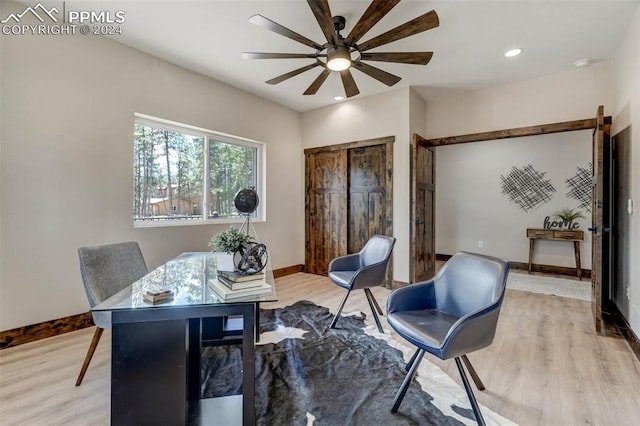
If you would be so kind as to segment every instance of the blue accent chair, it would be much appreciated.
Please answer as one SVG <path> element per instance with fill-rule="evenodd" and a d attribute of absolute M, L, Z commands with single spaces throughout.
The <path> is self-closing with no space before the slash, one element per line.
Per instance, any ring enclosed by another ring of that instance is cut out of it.
<path fill-rule="evenodd" d="M 433 279 L 393 290 L 387 299 L 387 319 L 390 326 L 402 337 L 418 348 L 405 368 L 408 372 L 395 398 L 391 411 L 396 413 L 426 351 L 443 360 L 454 358 L 478 424 L 483 426 L 485 423 L 461 362 L 462 358 L 479 391 L 485 388 L 467 357 L 468 353 L 487 347 L 491 344 L 494 338 L 500 310 L 504 297 L 509 268 L 509 263 L 497 258 L 471 253 L 459 252 L 446 262 Z"/>
<path fill-rule="evenodd" d="M 334 328 L 349 295 L 352 290 L 363 289 L 373 314 L 378 330 L 383 333 L 382 327 L 376 311 L 382 316 L 384 314 L 369 288 L 384 285 L 388 265 L 396 238 L 380 235 L 374 235 L 367 242 L 360 252 L 335 258 L 329 263 L 328 274 L 333 283 L 347 290 L 346 294 L 341 302 L 334 318 L 329 327 Z"/>

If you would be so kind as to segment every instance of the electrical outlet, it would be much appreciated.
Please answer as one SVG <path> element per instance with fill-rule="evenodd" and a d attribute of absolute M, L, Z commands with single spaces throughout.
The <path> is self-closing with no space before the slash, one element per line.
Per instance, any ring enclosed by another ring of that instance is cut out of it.
<path fill-rule="evenodd" d="M 630 286 L 628 283 L 626 286 L 626 295 L 627 299 L 630 299 Z"/>
<path fill-rule="evenodd" d="M 484 242 L 482 241 L 478 241 L 478 248 L 483 248 L 484 246 Z"/>

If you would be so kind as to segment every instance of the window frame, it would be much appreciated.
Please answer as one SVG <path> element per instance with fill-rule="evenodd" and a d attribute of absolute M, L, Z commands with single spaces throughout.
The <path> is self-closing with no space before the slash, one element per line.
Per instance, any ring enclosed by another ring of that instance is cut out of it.
<path fill-rule="evenodd" d="M 210 167 L 209 160 L 209 148 L 211 140 L 256 149 L 256 191 L 260 200 L 254 216 L 250 216 L 252 222 L 266 222 L 266 143 L 258 141 L 181 123 L 135 112 L 132 128 L 139 124 L 186 134 L 190 136 L 203 137 L 203 145 L 204 165 L 202 173 L 203 184 L 202 188 L 203 192 L 201 210 L 204 216 L 200 219 L 191 219 L 187 220 L 175 219 L 151 220 L 136 220 L 132 216 L 133 228 L 151 228 L 221 224 L 240 224 L 245 221 L 245 217 L 241 216 L 229 218 L 208 218 L 208 210 L 210 181 L 209 176 Z M 132 189 L 131 205 L 133 206 L 134 194 Z M 133 181 L 131 186 L 133 190 Z"/>

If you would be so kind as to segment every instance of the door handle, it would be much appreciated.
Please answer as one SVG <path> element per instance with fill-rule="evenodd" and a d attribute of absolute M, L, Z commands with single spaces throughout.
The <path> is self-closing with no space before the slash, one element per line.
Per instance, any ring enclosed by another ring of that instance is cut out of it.
<path fill-rule="evenodd" d="M 420 225 L 426 223 L 423 221 L 418 220 L 414 223 L 417 225 Z"/>
<path fill-rule="evenodd" d="M 589 227 L 588 230 L 589 231 L 593 233 L 597 233 L 597 226 L 593 226 L 595 227 Z"/>

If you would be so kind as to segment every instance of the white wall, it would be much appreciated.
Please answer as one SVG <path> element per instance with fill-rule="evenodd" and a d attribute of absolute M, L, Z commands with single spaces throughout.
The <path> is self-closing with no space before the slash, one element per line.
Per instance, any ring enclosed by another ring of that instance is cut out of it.
<path fill-rule="evenodd" d="M 1 178 L 2 166 L 2 160 L 3 142 L 2 144 L 3 136 L 3 114 L 4 96 L 2 96 L 1 86 L 3 79 L 3 56 L 1 53 L 4 48 L 3 43 L 4 37 L 0 37 L 0 176 Z M 2 271 L 2 246 L 1 241 L 3 240 L 2 223 L 3 197 L 2 183 L 0 180 L 0 308 L 2 307 L 3 301 L 3 291 L 1 283 Z M 5 16 L 3 12 L 5 10 L 1 1 L 0 3 L 0 15 Z M 1 325 L 0 330 L 2 330 Z"/>
<path fill-rule="evenodd" d="M 553 217 L 554 213 L 564 207 L 577 208 L 580 203 L 566 196 L 569 189 L 565 182 L 576 174 L 577 167 L 586 168 L 591 159 L 591 130 L 582 131 L 437 147 L 436 174 L 437 178 L 436 191 L 436 252 L 443 254 L 452 254 L 460 250 L 483 253 L 518 262 L 528 262 L 529 242 L 526 236 L 526 228 L 532 227 L 543 228 L 545 216 Z M 550 200 L 526 211 L 515 204 L 503 193 L 501 176 L 507 177 L 512 167 L 523 168 L 530 163 L 538 172 L 545 172 L 544 180 L 549 180 L 555 189 Z M 539 264 L 574 267 L 573 243 L 539 240 L 535 247 L 534 263 Z M 581 267 L 589 269 L 591 265 L 591 235 L 586 230 L 591 222 L 591 215 L 584 209 L 579 209 L 586 217 L 577 221 L 586 238 L 581 244 Z M 484 247 L 479 247 L 481 240 Z"/>
<path fill-rule="evenodd" d="M 584 167 L 591 158 L 591 134 L 587 131 L 536 137 L 481 142 L 436 148 L 436 249 L 438 253 L 451 254 L 459 250 L 468 250 L 501 256 L 513 261 L 528 262 L 528 241 L 525 236 L 525 228 L 542 226 L 544 217 L 563 207 L 573 207 L 575 202 L 563 196 L 568 191 L 564 181 L 575 174 L 577 166 Z M 605 115 L 611 114 L 612 96 L 611 63 L 605 61 L 586 68 L 462 94 L 427 103 L 426 134 L 428 138 L 450 136 L 581 119 L 594 117 L 598 105 L 605 105 Z M 539 171 L 546 171 L 557 192 L 550 203 L 524 214 L 520 212 L 500 194 L 500 174 L 506 174 L 513 165 L 520 167 L 530 163 Z M 535 263 L 574 267 L 573 251 L 562 243 L 542 242 L 536 246 Z M 582 266 L 590 268 L 590 236 L 586 235 L 582 246 Z M 589 219 L 581 221 L 581 229 L 586 230 Z M 478 248 L 478 241 L 484 241 L 484 248 Z"/>
<path fill-rule="evenodd" d="M 274 268 L 304 263 L 304 214 L 300 117 L 298 113 L 153 57 L 105 38 L 79 35 L 75 36 L 2 36 L 0 97 L 2 110 L 0 188 L 1 192 L 0 331 L 87 311 L 88 306 L 80 277 L 76 250 L 80 246 L 130 240 L 139 241 L 149 267 L 154 267 L 183 251 L 207 250 L 208 239 L 227 226 L 207 225 L 144 229 L 132 229 L 133 133 L 134 111 L 261 141 L 267 144 L 267 223 L 254 224 L 260 238 L 270 249 Z M 2 16 L 25 7 L 16 3 L 4 3 Z"/>
<path fill-rule="evenodd" d="M 568 121 L 595 117 L 597 105 L 605 105 L 605 115 L 611 115 L 612 97 L 611 62 L 600 62 L 587 67 L 567 72 L 466 93 L 441 99 L 427 103 L 427 138 L 442 137 L 542 124 Z"/>
<path fill-rule="evenodd" d="M 630 216 L 629 236 L 630 240 L 630 252 L 625 254 L 629 262 L 630 281 L 628 284 L 630 288 L 630 324 L 636 336 L 640 336 L 640 191 L 640 30 L 640 7 L 639 7 L 614 60 L 614 95 L 612 135 L 631 125 L 631 166 L 629 186 L 634 204 L 634 211 Z"/>
<path fill-rule="evenodd" d="M 424 99 L 413 90 L 410 90 L 410 135 L 417 134 L 424 137 L 426 133 L 426 103 Z"/>
<path fill-rule="evenodd" d="M 303 149 L 388 136 L 395 136 L 393 155 L 393 233 L 397 240 L 394 249 L 393 257 L 394 267 L 394 280 L 408 282 L 409 274 L 409 206 L 408 189 L 409 175 L 410 118 L 411 88 L 402 88 L 385 94 L 359 98 L 334 105 L 302 113 L 302 131 Z"/>

